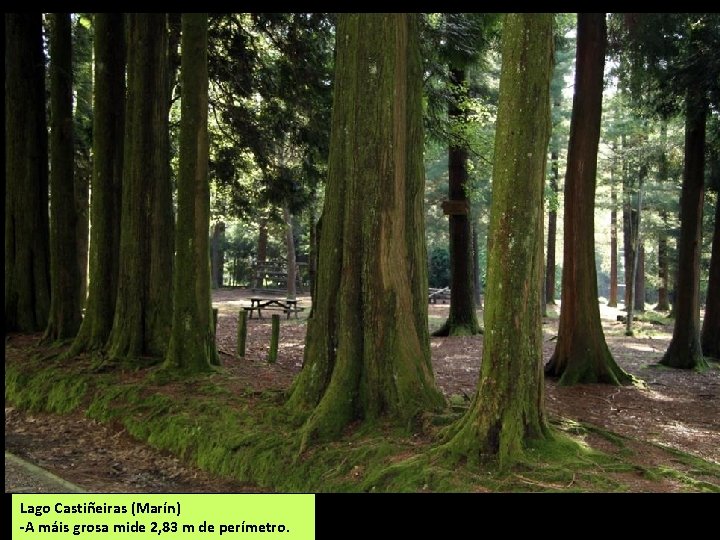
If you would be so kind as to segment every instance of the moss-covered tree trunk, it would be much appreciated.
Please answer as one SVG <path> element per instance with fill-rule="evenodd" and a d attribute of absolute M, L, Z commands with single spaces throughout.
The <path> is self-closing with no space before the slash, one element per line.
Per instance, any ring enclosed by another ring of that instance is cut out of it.
<path fill-rule="evenodd" d="M 167 100 L 167 30 L 165 14 L 127 14 L 127 83 L 128 87 L 126 108 L 118 289 L 113 326 L 108 343 L 108 351 L 111 357 L 164 356 L 169 338 L 172 313 L 172 285 L 173 223 L 169 155 Z"/>
<path fill-rule="evenodd" d="M 466 193 L 468 150 L 461 140 L 451 140 L 448 151 L 448 167 L 449 181 L 448 198 L 451 203 L 449 217 L 450 283 L 451 288 L 449 316 L 445 324 L 433 334 L 436 336 L 474 335 L 480 331 L 475 311 L 474 288 L 472 258 L 472 241 L 469 208 L 469 200 Z M 466 92 L 466 77 L 465 70 L 450 67 L 450 86 L 453 97 L 448 109 L 448 116 L 451 122 L 461 123 L 466 114 L 460 104 Z"/>
<path fill-rule="evenodd" d="M 51 14 L 50 47 L 50 190 L 50 266 L 51 300 L 49 317 L 44 339 L 48 341 L 71 338 L 76 335 L 81 321 L 80 288 L 80 272 L 77 255 L 77 215 L 75 202 L 74 179 L 73 95 L 72 82 L 72 32 L 69 12 Z"/>
<path fill-rule="evenodd" d="M 210 210 L 210 197 L 208 171 L 209 150 L 207 121 L 208 107 L 207 38 L 207 13 L 182 13 L 181 101 L 180 144 L 177 199 L 178 209 L 177 214 L 172 329 L 164 366 L 189 372 L 207 371 L 212 364 L 219 365 L 215 341 L 210 290 L 209 230 Z"/>
<path fill-rule="evenodd" d="M 714 230 L 706 302 L 706 306 L 701 335 L 702 354 L 720 361 L 720 193 L 717 193 L 716 200 Z"/>
<path fill-rule="evenodd" d="M 33 332 L 46 329 L 50 304 L 48 192 L 48 148 L 46 114 L 45 75 L 41 13 L 5 13 L 5 288 L 5 331 Z"/>
<path fill-rule="evenodd" d="M 125 27 L 123 14 L 97 13 L 94 17 L 95 38 L 94 43 L 95 71 L 93 114 L 93 169 L 91 183 L 91 236 L 89 258 L 89 279 L 84 318 L 77 336 L 70 350 L 71 355 L 86 351 L 100 350 L 105 346 L 113 324 L 118 283 L 121 199 L 123 164 L 125 97 Z"/>
<path fill-rule="evenodd" d="M 555 148 L 551 153 L 551 167 L 550 188 L 554 195 L 552 203 L 549 210 L 546 265 L 545 278 L 545 300 L 546 304 L 555 305 L 556 259 L 557 218 L 557 200 L 559 172 L 559 151 Z"/>
<path fill-rule="evenodd" d="M 504 19 L 499 104 L 495 142 L 485 318 L 485 334 L 478 388 L 470 409 L 450 430 L 450 440 L 441 448 L 444 452 L 476 462 L 486 458 L 497 458 L 502 465 L 510 464 L 521 455 L 527 442 L 548 435 L 544 409 L 542 366 L 542 335 L 541 302 L 544 270 L 543 243 L 543 199 L 546 153 L 551 126 L 549 91 L 553 60 L 553 14 L 506 14 Z"/>
<path fill-rule="evenodd" d="M 431 366 L 427 320 L 427 277 L 423 206 L 424 188 L 421 68 L 419 41 L 419 16 L 415 14 L 341 14 L 338 20 L 334 95 L 328 177 L 322 221 L 316 291 L 312 316 L 308 324 L 303 368 L 292 388 L 287 406 L 291 410 L 312 409 L 303 429 L 303 447 L 315 440 L 336 437 L 349 422 L 356 420 L 372 421 L 384 416 L 408 425 L 420 412 L 442 406 L 443 399 L 435 384 Z"/>
<path fill-rule="evenodd" d="M 699 291 L 702 218 L 704 191 L 705 134 L 708 105 L 701 88 L 690 87 L 687 92 L 685 103 L 685 155 L 680 210 L 681 223 L 678 250 L 678 266 L 674 308 L 675 322 L 672 338 L 667 350 L 660 363 L 670 367 L 689 369 L 706 366 L 702 351 L 700 339 Z"/>
<path fill-rule="evenodd" d="M 564 194 L 564 239 L 561 312 L 556 348 L 544 371 L 547 375 L 560 378 L 559 383 L 564 385 L 598 382 L 613 384 L 624 384 L 631 381 L 631 377 L 616 364 L 606 344 L 600 319 L 594 245 L 594 215 L 597 155 L 599 141 L 606 39 L 605 14 L 591 14 L 579 13 L 578 20 L 575 87 Z"/>

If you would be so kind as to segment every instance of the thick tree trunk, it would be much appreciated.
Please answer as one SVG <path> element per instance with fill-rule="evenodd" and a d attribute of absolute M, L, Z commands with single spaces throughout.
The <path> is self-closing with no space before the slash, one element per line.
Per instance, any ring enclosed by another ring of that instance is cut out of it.
<path fill-rule="evenodd" d="M 212 288 L 215 289 L 222 287 L 224 279 L 224 252 L 225 232 L 226 224 L 222 221 L 218 221 L 213 228 L 212 240 L 210 248 L 211 264 L 211 276 Z"/>
<path fill-rule="evenodd" d="M 634 291 L 634 311 L 642 313 L 645 311 L 645 299 L 646 295 L 645 286 L 645 254 L 643 242 L 641 238 L 638 245 Z"/>
<path fill-rule="evenodd" d="M 296 289 L 297 273 L 297 268 L 294 236 L 292 218 L 287 203 L 283 207 L 283 215 L 285 223 L 286 232 L 287 266 L 287 298 L 291 299 L 295 299 L 297 295 Z"/>
<path fill-rule="evenodd" d="M 610 229 L 611 241 L 610 253 L 611 257 L 610 282 L 608 305 L 610 307 L 617 307 L 618 285 L 618 268 L 617 217 L 617 192 L 615 187 L 614 170 L 614 166 L 611 166 L 611 217 Z"/>
<path fill-rule="evenodd" d="M 169 338 L 172 313 L 172 287 L 173 223 L 168 140 L 167 95 L 167 30 L 165 14 L 127 14 L 128 64 L 127 82 L 128 88 L 126 109 L 118 291 L 112 331 L 109 337 L 108 350 L 111 357 L 164 356 Z"/>
<path fill-rule="evenodd" d="M 486 329 L 478 388 L 470 409 L 450 430 L 451 438 L 440 450 L 458 458 L 476 462 L 486 457 L 496 457 L 502 466 L 518 459 L 529 441 L 544 438 L 548 433 L 544 409 L 542 357 L 541 289 L 543 285 L 543 196 L 545 177 L 546 150 L 551 127 L 549 91 L 552 68 L 552 14 L 506 14 L 503 30 L 502 62 L 493 177 L 485 320 Z"/>
<path fill-rule="evenodd" d="M 705 316 L 703 322 L 701 337 L 702 350 L 704 355 L 720 361 L 720 193 L 717 193 L 716 200 L 714 231 L 706 303 Z"/>
<path fill-rule="evenodd" d="M 70 13 L 57 13 L 51 15 L 50 50 L 50 125 L 51 129 L 50 146 L 50 262 L 51 300 L 48 324 L 43 339 L 50 342 L 74 337 L 79 329 L 81 318 L 80 293 L 80 272 L 77 255 L 77 218 L 74 187 L 74 160 L 72 68 L 72 35 Z"/>
<path fill-rule="evenodd" d="M 545 304 L 556 305 L 555 298 L 556 256 L 557 220 L 557 213 L 556 206 L 553 204 L 550 209 L 548 220 L 548 232 L 547 247 L 546 268 L 545 277 L 546 281 L 545 286 Z M 551 154 L 551 170 L 550 187 L 555 196 L 555 200 L 557 200 L 559 172 L 558 159 L 558 151 L 554 150 Z"/>
<path fill-rule="evenodd" d="M 594 247 L 594 214 L 597 160 L 602 104 L 603 76 L 606 42 L 605 14 L 591 14 L 579 13 L 578 18 L 578 35 L 575 86 L 564 197 L 564 247 L 561 310 L 556 350 L 544 370 L 547 375 L 560 378 L 559 385 L 599 382 L 613 384 L 623 384 L 631 381 L 631 377 L 616 364 L 606 344 L 600 319 Z"/>
<path fill-rule="evenodd" d="M 660 284 L 658 288 L 658 303 L 654 310 L 659 311 L 669 311 L 670 307 L 669 298 L 669 265 L 668 244 L 667 221 L 667 212 L 661 211 L 661 217 L 666 228 L 660 231 L 658 239 L 658 275 L 660 280 Z"/>
<path fill-rule="evenodd" d="M 674 302 L 675 322 L 673 336 L 667 350 L 660 363 L 670 367 L 691 369 L 705 366 L 700 340 L 699 299 L 699 290 L 702 214 L 704 194 L 705 131 L 708 105 L 700 88 L 690 87 L 687 92 L 685 103 L 686 122 L 685 127 L 685 156 L 680 215 L 681 223 L 679 245 L 677 283 Z"/>
<path fill-rule="evenodd" d="M 313 408 L 303 430 L 302 448 L 314 440 L 336 437 L 353 420 L 373 421 L 383 416 L 408 426 L 422 411 L 440 408 L 445 401 L 435 385 L 431 366 L 427 320 L 427 264 L 424 231 L 424 186 L 421 68 L 418 15 L 414 14 L 343 14 L 339 15 L 329 166 L 322 225 L 315 301 L 307 332 L 303 370 L 294 383 L 287 406 L 291 411 Z"/>
<path fill-rule="evenodd" d="M 85 305 L 85 316 L 69 354 L 74 355 L 84 351 L 100 350 L 105 346 L 112 327 L 116 301 L 118 282 L 121 198 L 123 166 L 125 96 L 125 32 L 124 15 L 99 13 L 94 16 L 95 36 L 94 46 L 95 64 L 95 87 L 93 111 L 93 158 L 90 255 L 88 293 Z"/>
<path fill-rule="evenodd" d="M 449 188 L 448 199 L 462 210 L 449 214 L 450 282 L 451 292 L 449 316 L 445 324 L 433 334 L 436 336 L 450 336 L 473 335 L 480 332 L 475 311 L 473 274 L 472 273 L 472 241 L 469 211 L 469 201 L 466 193 L 468 149 L 461 143 L 454 141 L 449 145 L 448 156 Z M 465 115 L 465 111 L 457 104 L 464 97 L 465 70 L 450 68 L 450 83 L 454 98 L 449 107 L 448 114 L 450 121 L 460 121 Z"/>
<path fill-rule="evenodd" d="M 210 210 L 210 198 L 208 174 L 208 159 L 209 151 L 207 119 L 208 111 L 207 37 L 208 18 L 206 13 L 183 13 L 182 20 L 181 109 L 179 168 L 177 198 L 178 209 L 176 232 L 172 327 L 170 340 L 165 358 L 165 367 L 186 372 L 208 371 L 212 364 L 220 365 L 216 348 L 210 290 L 210 266 L 208 245 Z"/>
<path fill-rule="evenodd" d="M 48 186 L 48 147 L 45 105 L 45 72 L 42 35 L 42 21 L 40 13 L 5 13 L 5 269 L 5 331 L 33 332 L 46 329 L 50 304 Z"/>

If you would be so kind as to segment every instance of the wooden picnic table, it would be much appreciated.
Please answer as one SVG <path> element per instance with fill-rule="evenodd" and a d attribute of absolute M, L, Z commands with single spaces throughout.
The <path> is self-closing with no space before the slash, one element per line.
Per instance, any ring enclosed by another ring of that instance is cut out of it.
<path fill-rule="evenodd" d="M 243 308 L 249 312 L 249 318 L 252 318 L 253 311 L 257 311 L 259 318 L 262 318 L 262 310 L 281 310 L 285 312 L 288 320 L 291 313 L 294 313 L 297 319 L 297 312 L 305 309 L 297 306 L 298 300 L 294 299 L 259 297 L 250 297 L 251 306 Z"/>

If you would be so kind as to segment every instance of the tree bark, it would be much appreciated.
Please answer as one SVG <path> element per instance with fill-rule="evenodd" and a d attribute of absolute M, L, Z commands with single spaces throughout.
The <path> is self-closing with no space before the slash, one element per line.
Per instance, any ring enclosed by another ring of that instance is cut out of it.
<path fill-rule="evenodd" d="M 219 221 L 214 225 L 213 230 L 210 253 L 211 253 L 211 270 L 212 288 L 215 289 L 222 287 L 224 279 L 224 257 L 225 225 L 224 221 Z"/>
<path fill-rule="evenodd" d="M 210 196 L 208 174 L 209 148 L 207 118 L 208 114 L 207 13 L 182 13 L 181 101 L 180 144 L 177 201 L 178 206 L 176 232 L 172 327 L 165 363 L 166 368 L 188 372 L 209 371 L 211 366 L 220 364 L 216 348 L 210 289 L 209 231 L 210 209 Z"/>
<path fill-rule="evenodd" d="M 48 146 L 46 117 L 45 72 L 42 35 L 42 22 L 40 14 L 5 13 L 5 244 L 5 331 L 33 332 L 45 329 L 48 322 L 50 299 L 48 193 Z"/>
<path fill-rule="evenodd" d="M 549 212 L 548 223 L 548 231 L 547 252 L 545 277 L 546 281 L 545 286 L 545 304 L 555 305 L 556 252 L 557 222 L 557 211 L 555 205 L 552 205 Z M 558 158 L 559 151 L 555 150 L 551 154 L 551 170 L 550 187 L 555 196 L 555 202 L 557 199 L 559 173 Z"/>
<path fill-rule="evenodd" d="M 91 217 L 88 294 L 85 305 L 85 315 L 78 333 L 68 355 L 75 355 L 81 352 L 99 350 L 105 346 L 112 327 L 117 295 L 119 260 L 121 194 L 123 170 L 125 95 L 125 32 L 124 15 L 117 13 L 99 13 L 94 16 L 95 36 L 94 45 L 95 67 L 95 86 L 93 110 L 93 170 L 91 182 Z"/>
<path fill-rule="evenodd" d="M 720 361 L 720 192 L 716 196 L 715 221 L 708 284 L 705 313 L 701 335 L 702 350 L 704 355 Z"/>
<path fill-rule="evenodd" d="M 287 203 L 283 207 L 283 213 L 286 229 L 287 269 L 287 298 L 292 299 L 296 299 L 297 294 L 296 290 L 297 272 L 297 268 L 294 236 L 292 218 Z"/>
<path fill-rule="evenodd" d="M 617 192 L 615 187 L 614 168 L 614 162 L 610 169 L 611 197 L 611 222 L 610 227 L 611 243 L 610 252 L 611 258 L 610 283 L 608 305 L 610 307 L 617 307 L 618 285 L 618 268 L 617 217 Z"/>
<path fill-rule="evenodd" d="M 680 215 L 681 223 L 679 243 L 677 282 L 674 305 L 675 321 L 673 336 L 667 350 L 660 363 L 670 367 L 692 369 L 706 366 L 700 342 L 699 290 L 701 238 L 704 191 L 705 134 L 708 105 L 701 88 L 688 87 L 685 103 L 685 160 L 684 165 Z"/>
<path fill-rule="evenodd" d="M 464 213 L 449 215 L 450 286 L 451 287 L 449 317 L 445 324 L 433 334 L 436 336 L 450 336 L 473 335 L 480 332 L 475 310 L 473 277 L 472 270 L 472 241 L 469 211 Z M 449 190 L 448 197 L 450 201 L 461 203 L 469 209 L 469 201 L 466 193 L 468 149 L 459 141 L 451 141 L 448 151 Z M 448 116 L 450 121 L 461 122 L 466 112 L 457 104 L 463 98 L 466 81 L 465 70 L 450 67 L 450 85 L 454 98 L 449 105 Z"/>
<path fill-rule="evenodd" d="M 545 368 L 546 375 L 558 377 L 561 385 L 598 382 L 613 384 L 629 383 L 632 379 L 615 362 L 606 344 L 600 319 L 594 247 L 594 215 L 597 157 L 600 129 L 605 51 L 607 40 L 605 14 L 593 14 L 579 13 L 578 21 L 575 86 L 564 197 L 564 247 L 561 309 L 557 342 L 555 351 Z"/>
<path fill-rule="evenodd" d="M 291 411 L 312 409 L 302 431 L 302 449 L 315 440 L 336 437 L 352 420 L 372 421 L 384 416 L 408 427 L 422 411 L 440 408 L 445 401 L 436 387 L 431 366 L 427 320 L 427 258 L 424 233 L 424 186 L 421 62 L 419 44 L 419 17 L 415 14 L 342 14 L 338 18 L 335 81 L 328 178 L 322 222 L 315 302 L 308 325 L 303 369 L 293 385 L 287 407 Z"/>
<path fill-rule="evenodd" d="M 170 176 L 167 104 L 167 30 L 165 14 L 127 14 L 128 49 L 127 98 L 126 108 L 118 291 L 113 325 L 108 344 L 110 358 L 150 356 L 161 357 L 165 354 L 169 338 L 172 313 L 172 276 L 174 233 Z"/>
<path fill-rule="evenodd" d="M 80 272 L 77 254 L 77 218 L 74 187 L 74 159 L 72 65 L 72 34 L 70 13 L 56 13 L 51 15 L 50 48 L 50 192 L 50 266 L 51 300 L 48 323 L 43 340 L 50 342 L 75 337 L 81 321 L 80 290 Z"/>
<path fill-rule="evenodd" d="M 451 429 L 449 441 L 440 449 L 454 458 L 477 462 L 485 457 L 497 458 L 501 466 L 512 463 L 521 456 L 527 443 L 548 436 L 543 397 L 541 299 L 544 273 L 543 238 L 543 199 L 546 153 L 551 126 L 549 95 L 552 70 L 552 14 L 506 14 L 503 30 L 502 63 L 494 158 L 485 320 L 486 329 L 478 388 L 470 409 Z"/>
<path fill-rule="evenodd" d="M 480 273 L 479 258 L 479 237 L 477 220 L 474 220 L 472 227 L 472 253 L 473 257 L 472 261 L 473 273 L 473 284 L 474 300 L 476 308 L 482 308 L 482 298 L 481 293 L 482 289 Z"/>
<path fill-rule="evenodd" d="M 658 275 L 660 280 L 660 284 L 658 288 L 658 303 L 655 308 L 656 311 L 669 311 L 670 307 L 669 300 L 669 273 L 668 240 L 668 236 L 666 231 L 660 231 L 658 241 Z M 663 219 L 666 223 L 666 215 L 663 211 Z"/>
<path fill-rule="evenodd" d="M 634 311 L 642 313 L 645 311 L 645 299 L 646 295 L 645 286 L 645 254 L 643 241 L 640 239 L 638 247 L 634 291 Z"/>

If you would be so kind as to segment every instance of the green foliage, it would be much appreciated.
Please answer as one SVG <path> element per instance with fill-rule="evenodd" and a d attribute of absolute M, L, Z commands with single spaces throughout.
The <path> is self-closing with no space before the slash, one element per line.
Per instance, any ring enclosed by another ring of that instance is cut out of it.
<path fill-rule="evenodd" d="M 433 248 L 430 253 L 429 260 L 428 281 L 430 287 L 437 288 L 441 288 L 448 287 L 450 283 L 450 270 L 449 251 L 447 247 L 442 247 L 438 246 Z"/>

